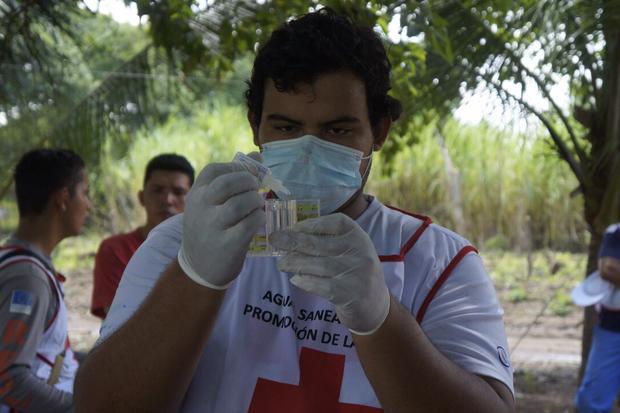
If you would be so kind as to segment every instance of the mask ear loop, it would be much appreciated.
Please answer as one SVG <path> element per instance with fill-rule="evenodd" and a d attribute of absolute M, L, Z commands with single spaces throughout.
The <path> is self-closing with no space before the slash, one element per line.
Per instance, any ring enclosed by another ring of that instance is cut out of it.
<path fill-rule="evenodd" d="M 369 160 L 369 162 L 368 162 L 365 170 L 363 175 L 362 176 L 362 181 L 366 179 L 367 178 L 367 174 L 369 174 L 371 164 L 372 164 L 373 157 L 373 153 L 375 149 L 375 145 L 373 145 L 372 149 L 369 155 L 361 157 L 360 160 Z"/>

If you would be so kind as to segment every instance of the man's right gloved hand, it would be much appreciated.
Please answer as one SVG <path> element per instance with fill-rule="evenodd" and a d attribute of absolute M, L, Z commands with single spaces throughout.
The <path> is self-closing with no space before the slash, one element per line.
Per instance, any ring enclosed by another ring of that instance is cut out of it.
<path fill-rule="evenodd" d="M 201 285 L 216 289 L 226 289 L 240 272 L 252 237 L 265 222 L 264 203 L 263 198 L 258 194 L 259 184 L 257 178 L 248 172 L 240 163 L 211 163 L 202 170 L 187 197 L 183 220 L 183 230 L 182 245 L 178 255 L 179 264 L 185 273 L 194 281 Z"/>

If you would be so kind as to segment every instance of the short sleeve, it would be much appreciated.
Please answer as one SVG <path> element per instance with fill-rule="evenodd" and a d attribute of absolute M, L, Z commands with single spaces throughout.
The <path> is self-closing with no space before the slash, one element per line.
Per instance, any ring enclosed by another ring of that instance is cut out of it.
<path fill-rule="evenodd" d="M 608 257 L 620 260 L 620 224 L 616 224 L 611 226 L 607 229 L 602 241 L 600 250 L 599 254 L 599 258 Z"/>
<path fill-rule="evenodd" d="M 112 302 L 125 266 L 119 259 L 115 253 L 112 245 L 108 239 L 102 242 L 97 252 L 95 259 L 93 287 L 93 291 L 91 303 L 91 313 L 101 318 L 105 317 L 104 309 L 110 306 Z"/>
<path fill-rule="evenodd" d="M 0 323 L 3 339 L 0 345 L 0 352 L 5 358 L 9 354 L 13 355 L 9 364 L 17 364 L 30 366 L 35 356 L 45 330 L 48 311 L 52 294 L 49 284 L 41 278 L 46 275 L 38 276 L 32 274 L 43 271 L 30 264 L 19 263 L 10 268 L 12 276 L 6 277 L 0 285 Z M 8 360 L 3 359 L 0 368 L 4 369 Z"/>
<path fill-rule="evenodd" d="M 503 320 L 503 311 L 497 297 L 496 292 L 479 256 L 471 252 L 461 260 L 441 287 L 431 302 L 422 323 L 422 328 L 433 344 L 442 354 L 468 372 L 478 375 L 490 377 L 503 382 L 514 394 L 513 383 L 513 374 L 508 353 L 508 347 Z"/>
<path fill-rule="evenodd" d="M 126 322 L 136 311 L 148 295 L 164 271 L 176 257 L 181 244 L 182 230 L 182 213 L 168 219 L 152 230 L 146 240 L 138 249 L 129 262 L 125 270 L 108 314 L 102 325 L 97 345 L 106 339 Z"/>

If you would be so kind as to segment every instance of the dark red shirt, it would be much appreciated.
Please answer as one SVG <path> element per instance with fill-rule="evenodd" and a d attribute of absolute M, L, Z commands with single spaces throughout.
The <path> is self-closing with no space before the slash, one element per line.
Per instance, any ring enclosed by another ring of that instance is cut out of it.
<path fill-rule="evenodd" d="M 105 239 L 101 243 L 95 258 L 94 275 L 94 284 L 91 305 L 91 313 L 96 316 L 101 318 L 105 318 L 105 309 L 111 306 L 116 291 L 125 268 L 131 258 L 140 245 L 145 241 L 140 230 L 136 229 L 130 233 L 115 235 Z"/>

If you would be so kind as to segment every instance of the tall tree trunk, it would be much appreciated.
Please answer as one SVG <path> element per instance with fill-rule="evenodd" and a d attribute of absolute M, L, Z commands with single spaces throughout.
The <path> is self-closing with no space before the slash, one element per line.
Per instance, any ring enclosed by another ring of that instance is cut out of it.
<path fill-rule="evenodd" d="M 593 306 L 584 307 L 584 320 L 582 330 L 582 340 L 581 363 L 579 371 L 579 381 L 583 377 L 591 346 L 593 330 L 597 320 L 597 315 Z M 588 259 L 587 263 L 586 274 L 589 274 L 597 269 L 598 253 L 602 238 L 602 232 L 592 230 L 588 251 Z"/>
<path fill-rule="evenodd" d="M 591 232 L 591 238 L 588 254 L 587 275 L 597 268 L 598 252 L 605 227 L 620 218 L 620 28 L 607 16 L 614 13 L 612 1 L 605 1 L 603 5 L 603 31 L 605 39 L 605 50 L 606 56 L 603 77 L 603 85 L 596 100 L 598 112 L 593 113 L 589 139 L 592 145 L 590 161 L 588 166 L 587 187 L 582 188 L 584 192 L 584 215 Z M 582 359 L 580 369 L 580 379 L 586 367 L 591 344 L 592 332 L 597 316 L 591 307 L 585 309 L 582 342 Z"/>

